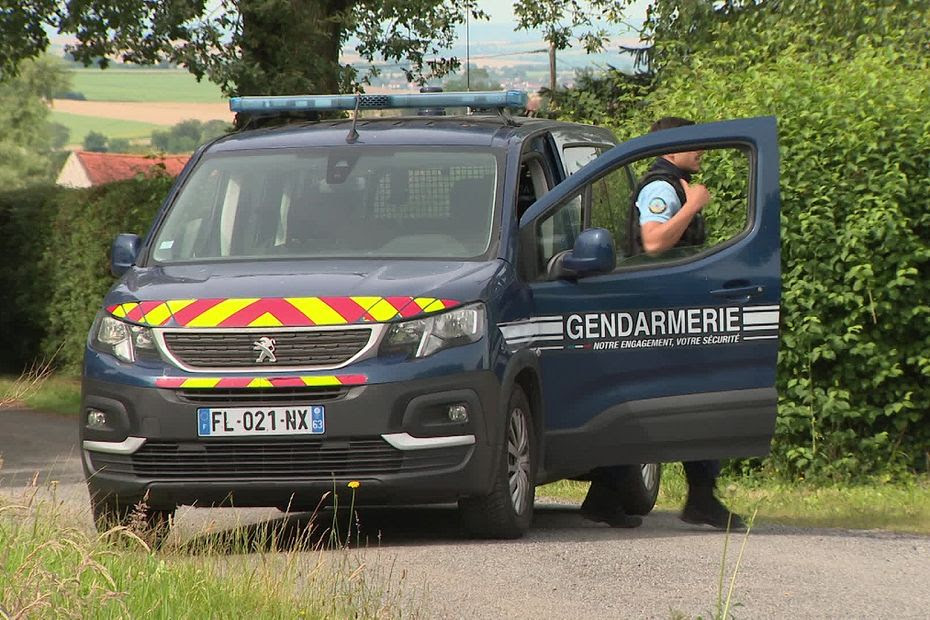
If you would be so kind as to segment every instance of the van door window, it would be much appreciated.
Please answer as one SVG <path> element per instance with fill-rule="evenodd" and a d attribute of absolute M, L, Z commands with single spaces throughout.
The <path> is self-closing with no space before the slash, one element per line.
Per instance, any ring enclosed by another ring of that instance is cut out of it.
<path fill-rule="evenodd" d="M 616 246 L 619 268 L 645 264 L 659 264 L 702 253 L 728 242 L 746 231 L 750 217 L 748 196 L 750 184 L 748 159 L 738 148 L 707 150 L 702 157 L 701 170 L 693 175 L 692 184 L 705 184 L 712 198 L 672 247 L 650 251 L 642 248 L 642 222 L 664 223 L 678 211 L 682 193 L 679 181 L 674 186 L 658 177 L 651 177 L 660 183 L 649 188 L 639 187 L 656 162 L 656 158 L 647 158 L 615 169 L 586 186 L 579 196 L 589 195 L 590 199 L 585 226 L 605 228 L 611 233 Z M 645 190 L 643 195 L 653 203 L 634 207 L 640 190 Z M 575 197 L 567 206 L 578 201 Z"/>
<path fill-rule="evenodd" d="M 642 246 L 642 227 L 650 223 L 664 224 L 677 213 L 684 191 L 680 182 L 670 183 L 668 178 L 649 176 L 653 181 L 645 187 L 639 187 L 648 175 L 654 175 L 657 159 L 653 157 L 637 161 L 624 169 L 616 170 L 595 183 L 592 188 L 595 196 L 591 225 L 598 221 L 606 228 L 613 230 L 605 224 L 613 221 L 611 214 L 623 213 L 619 234 L 614 234 L 619 256 L 625 257 L 617 262 L 619 268 L 642 264 L 661 264 L 714 250 L 746 232 L 750 221 L 750 163 L 746 153 L 736 147 L 703 150 L 698 170 L 692 174 L 691 185 L 705 184 L 711 200 L 692 221 L 672 247 L 650 251 Z M 631 207 L 638 199 L 645 200 L 649 204 L 639 204 L 635 210 Z M 638 237 L 632 240 L 626 232 Z M 630 222 L 632 216 L 637 220 Z"/>

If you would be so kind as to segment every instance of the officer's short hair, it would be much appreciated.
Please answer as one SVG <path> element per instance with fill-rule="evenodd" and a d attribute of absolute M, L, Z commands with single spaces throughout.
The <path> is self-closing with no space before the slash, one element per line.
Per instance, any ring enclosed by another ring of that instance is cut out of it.
<path fill-rule="evenodd" d="M 666 116 L 668 117 L 663 117 L 655 121 L 650 128 L 650 132 L 654 132 L 662 130 L 694 125 L 694 121 L 685 118 L 672 116 Z"/>

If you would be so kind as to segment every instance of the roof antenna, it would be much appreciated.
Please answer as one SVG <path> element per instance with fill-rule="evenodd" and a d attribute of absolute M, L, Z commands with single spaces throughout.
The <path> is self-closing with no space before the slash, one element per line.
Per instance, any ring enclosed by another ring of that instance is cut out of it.
<path fill-rule="evenodd" d="M 356 101 L 353 121 L 349 132 L 346 138 L 346 142 L 349 144 L 353 144 L 358 140 L 359 134 L 356 129 L 356 125 L 359 117 L 359 111 L 361 99 L 361 94 L 356 92 Z"/>

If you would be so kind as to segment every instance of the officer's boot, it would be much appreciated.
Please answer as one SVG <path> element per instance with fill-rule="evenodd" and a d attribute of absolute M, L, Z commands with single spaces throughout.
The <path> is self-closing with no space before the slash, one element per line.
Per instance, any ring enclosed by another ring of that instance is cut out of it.
<path fill-rule="evenodd" d="M 694 524 L 706 524 L 722 530 L 738 531 L 747 529 L 742 517 L 729 511 L 719 500 L 715 495 L 713 486 L 689 484 L 687 500 L 680 517 L 683 522 Z"/>
<path fill-rule="evenodd" d="M 587 520 L 606 523 L 612 527 L 623 528 L 631 528 L 638 527 L 642 522 L 641 517 L 627 514 L 623 509 L 619 493 L 603 480 L 593 479 L 585 499 L 581 506 L 580 512 Z"/>

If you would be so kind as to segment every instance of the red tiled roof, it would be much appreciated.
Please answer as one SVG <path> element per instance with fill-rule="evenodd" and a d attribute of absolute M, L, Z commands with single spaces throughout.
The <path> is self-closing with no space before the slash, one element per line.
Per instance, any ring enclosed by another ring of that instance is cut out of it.
<path fill-rule="evenodd" d="M 99 185 L 116 181 L 130 179 L 140 174 L 148 175 L 162 171 L 171 176 L 177 176 L 181 171 L 188 160 L 188 155 L 149 156 L 81 151 L 76 151 L 75 155 L 83 166 L 92 185 Z"/>

